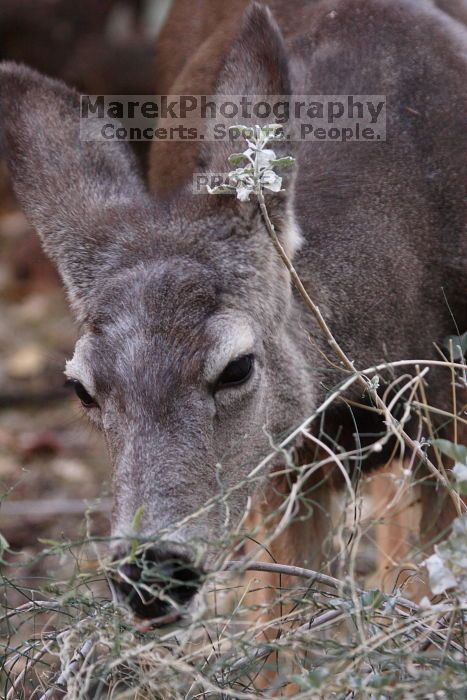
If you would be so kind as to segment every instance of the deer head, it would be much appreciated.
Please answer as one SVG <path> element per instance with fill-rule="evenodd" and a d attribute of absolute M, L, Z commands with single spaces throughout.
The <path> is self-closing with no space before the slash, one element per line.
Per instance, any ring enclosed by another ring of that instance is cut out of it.
<path fill-rule="evenodd" d="M 15 191 L 23 209 L 41 237 L 45 251 L 56 262 L 80 329 L 80 338 L 65 371 L 92 422 L 103 432 L 112 462 L 114 498 L 112 528 L 115 556 L 125 557 L 131 536 L 153 542 L 144 557 L 153 572 L 151 583 L 160 581 L 161 570 L 173 581 L 167 592 L 172 603 L 186 603 L 196 591 L 203 567 L 216 559 L 219 541 L 239 522 L 249 495 L 248 473 L 270 449 L 271 439 L 297 423 L 314 403 L 314 392 L 308 367 L 308 345 L 291 292 L 290 279 L 270 241 L 256 202 L 240 202 L 232 197 L 193 196 L 188 190 L 179 192 L 170 203 L 160 203 L 147 193 L 130 150 L 124 143 L 91 143 L 79 140 L 78 95 L 66 86 L 19 65 L 3 64 L 0 69 L 0 125 Z M 288 56 L 280 33 L 266 8 L 254 5 L 246 16 L 218 78 L 218 94 L 289 94 Z M 271 216 L 290 257 L 301 242 L 293 218 L 293 181 L 286 192 L 269 196 Z M 145 593 L 132 596 L 132 605 L 142 616 L 155 617 L 167 611 L 169 602 Z M 205 169 L 224 172 L 229 145 L 204 147 Z M 141 572 L 137 561 L 124 565 L 121 583 L 124 593 Z M 133 518 L 140 513 L 137 533 Z"/>

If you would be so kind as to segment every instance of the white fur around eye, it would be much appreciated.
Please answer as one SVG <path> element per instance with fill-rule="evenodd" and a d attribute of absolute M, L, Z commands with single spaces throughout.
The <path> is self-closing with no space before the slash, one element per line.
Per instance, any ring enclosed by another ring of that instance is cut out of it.
<path fill-rule="evenodd" d="M 232 361 L 244 355 L 253 353 L 254 343 L 254 336 L 253 331 L 246 321 L 243 321 L 226 316 L 219 316 L 212 319 L 210 325 L 210 332 L 215 339 L 206 361 L 204 374 L 207 382 L 213 384 L 228 364 Z"/>
<path fill-rule="evenodd" d="M 76 344 L 74 354 L 72 359 L 66 362 L 65 369 L 65 374 L 68 379 L 78 380 L 93 397 L 95 393 L 95 385 L 93 376 L 90 367 L 90 363 L 88 359 L 89 355 L 89 349 L 90 335 L 85 335 L 80 338 Z"/>

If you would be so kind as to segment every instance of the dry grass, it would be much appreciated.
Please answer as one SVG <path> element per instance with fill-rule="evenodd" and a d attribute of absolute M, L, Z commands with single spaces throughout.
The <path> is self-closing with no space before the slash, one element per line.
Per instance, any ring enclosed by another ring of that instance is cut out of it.
<path fill-rule="evenodd" d="M 363 481 L 346 479 L 333 526 L 326 571 L 316 572 L 257 559 L 296 518 L 295 501 L 301 497 L 300 486 L 317 467 L 344 471 L 351 455 L 328 450 L 320 462 L 302 466 L 297 486 L 281 503 L 268 525 L 250 520 L 250 538 L 263 541 L 261 547 L 251 547 L 243 561 L 208 575 L 196 611 L 185 615 L 181 624 L 157 629 L 144 628 L 112 600 L 107 583 L 106 539 L 91 537 L 90 515 L 79 542 L 47 542 L 33 561 L 26 561 L 4 543 L 2 593 L 5 609 L 1 622 L 3 635 L 3 697 L 9 700 L 68 697 L 72 700 L 91 698 L 171 700 L 292 696 L 298 698 L 464 698 L 467 688 L 465 624 L 467 608 L 467 596 L 462 587 L 467 575 L 460 559 L 454 564 L 459 587 L 417 604 L 408 599 L 415 581 L 426 577 L 424 557 L 413 536 L 403 530 L 405 521 L 398 516 L 417 501 L 417 489 L 427 488 L 426 468 L 419 462 L 421 438 L 414 452 L 405 447 L 404 469 L 383 475 L 392 485 L 384 504 L 372 504 Z M 387 555 L 386 574 L 402 555 L 406 575 L 392 577 L 388 590 L 366 589 L 361 561 L 378 544 L 378 528 L 394 525 L 395 520 L 407 545 L 402 552 Z M 406 363 L 405 394 L 409 399 L 405 418 L 418 416 L 420 435 L 436 438 L 432 417 L 440 412 L 426 404 L 424 386 L 431 363 Z M 451 483 L 451 463 L 439 448 L 433 451 L 431 489 L 443 490 L 448 482 L 450 496 L 461 513 L 466 509 Z M 464 365 L 443 359 L 459 400 L 465 387 Z M 310 434 L 309 430 L 322 408 L 278 447 L 285 455 L 297 436 Z M 457 442 L 465 424 L 465 407 L 441 417 L 456 426 Z M 266 459 L 251 472 L 251 479 L 260 482 L 271 460 Z M 46 577 L 34 582 L 28 575 L 39 561 Z M 337 400 L 354 377 L 331 393 L 325 407 Z M 457 538 L 453 551 L 465 548 L 463 564 L 467 569 L 467 542 Z M 384 398 L 386 410 L 401 382 L 395 381 L 392 393 L 388 388 Z M 388 421 L 388 434 L 403 430 L 404 423 Z M 311 491 L 307 495 L 310 511 L 318 506 Z M 368 370 L 361 374 L 369 381 L 381 370 Z M 64 581 L 60 578 L 63 571 L 73 571 Z M 233 543 L 224 542 L 226 554 Z"/>

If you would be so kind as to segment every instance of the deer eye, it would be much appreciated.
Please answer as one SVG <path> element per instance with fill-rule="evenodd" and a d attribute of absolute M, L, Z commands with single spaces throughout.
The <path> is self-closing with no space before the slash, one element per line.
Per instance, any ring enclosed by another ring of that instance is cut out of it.
<path fill-rule="evenodd" d="M 254 364 L 254 357 L 252 353 L 238 358 L 228 364 L 219 377 L 216 384 L 216 388 L 220 389 L 238 386 L 246 382 L 250 377 L 252 373 Z"/>
<path fill-rule="evenodd" d="M 97 407 L 98 405 L 94 398 L 92 397 L 82 384 L 82 383 L 77 380 L 68 380 L 65 385 L 71 386 L 74 390 L 77 396 L 80 400 L 84 407 L 88 408 L 93 407 Z"/>

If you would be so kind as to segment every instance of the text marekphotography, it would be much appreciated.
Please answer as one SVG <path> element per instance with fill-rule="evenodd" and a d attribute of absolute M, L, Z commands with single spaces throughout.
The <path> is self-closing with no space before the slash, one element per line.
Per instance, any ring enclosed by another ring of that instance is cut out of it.
<path fill-rule="evenodd" d="M 386 137 L 386 98 L 382 95 L 312 95 L 284 96 L 241 96 L 174 95 L 148 96 L 82 95 L 80 103 L 80 138 L 85 141 L 202 141 L 243 140 L 242 130 L 233 128 L 242 125 L 262 125 L 274 123 L 282 125 L 284 137 L 292 141 L 333 141 L 345 143 L 355 141 L 384 141 Z"/>

